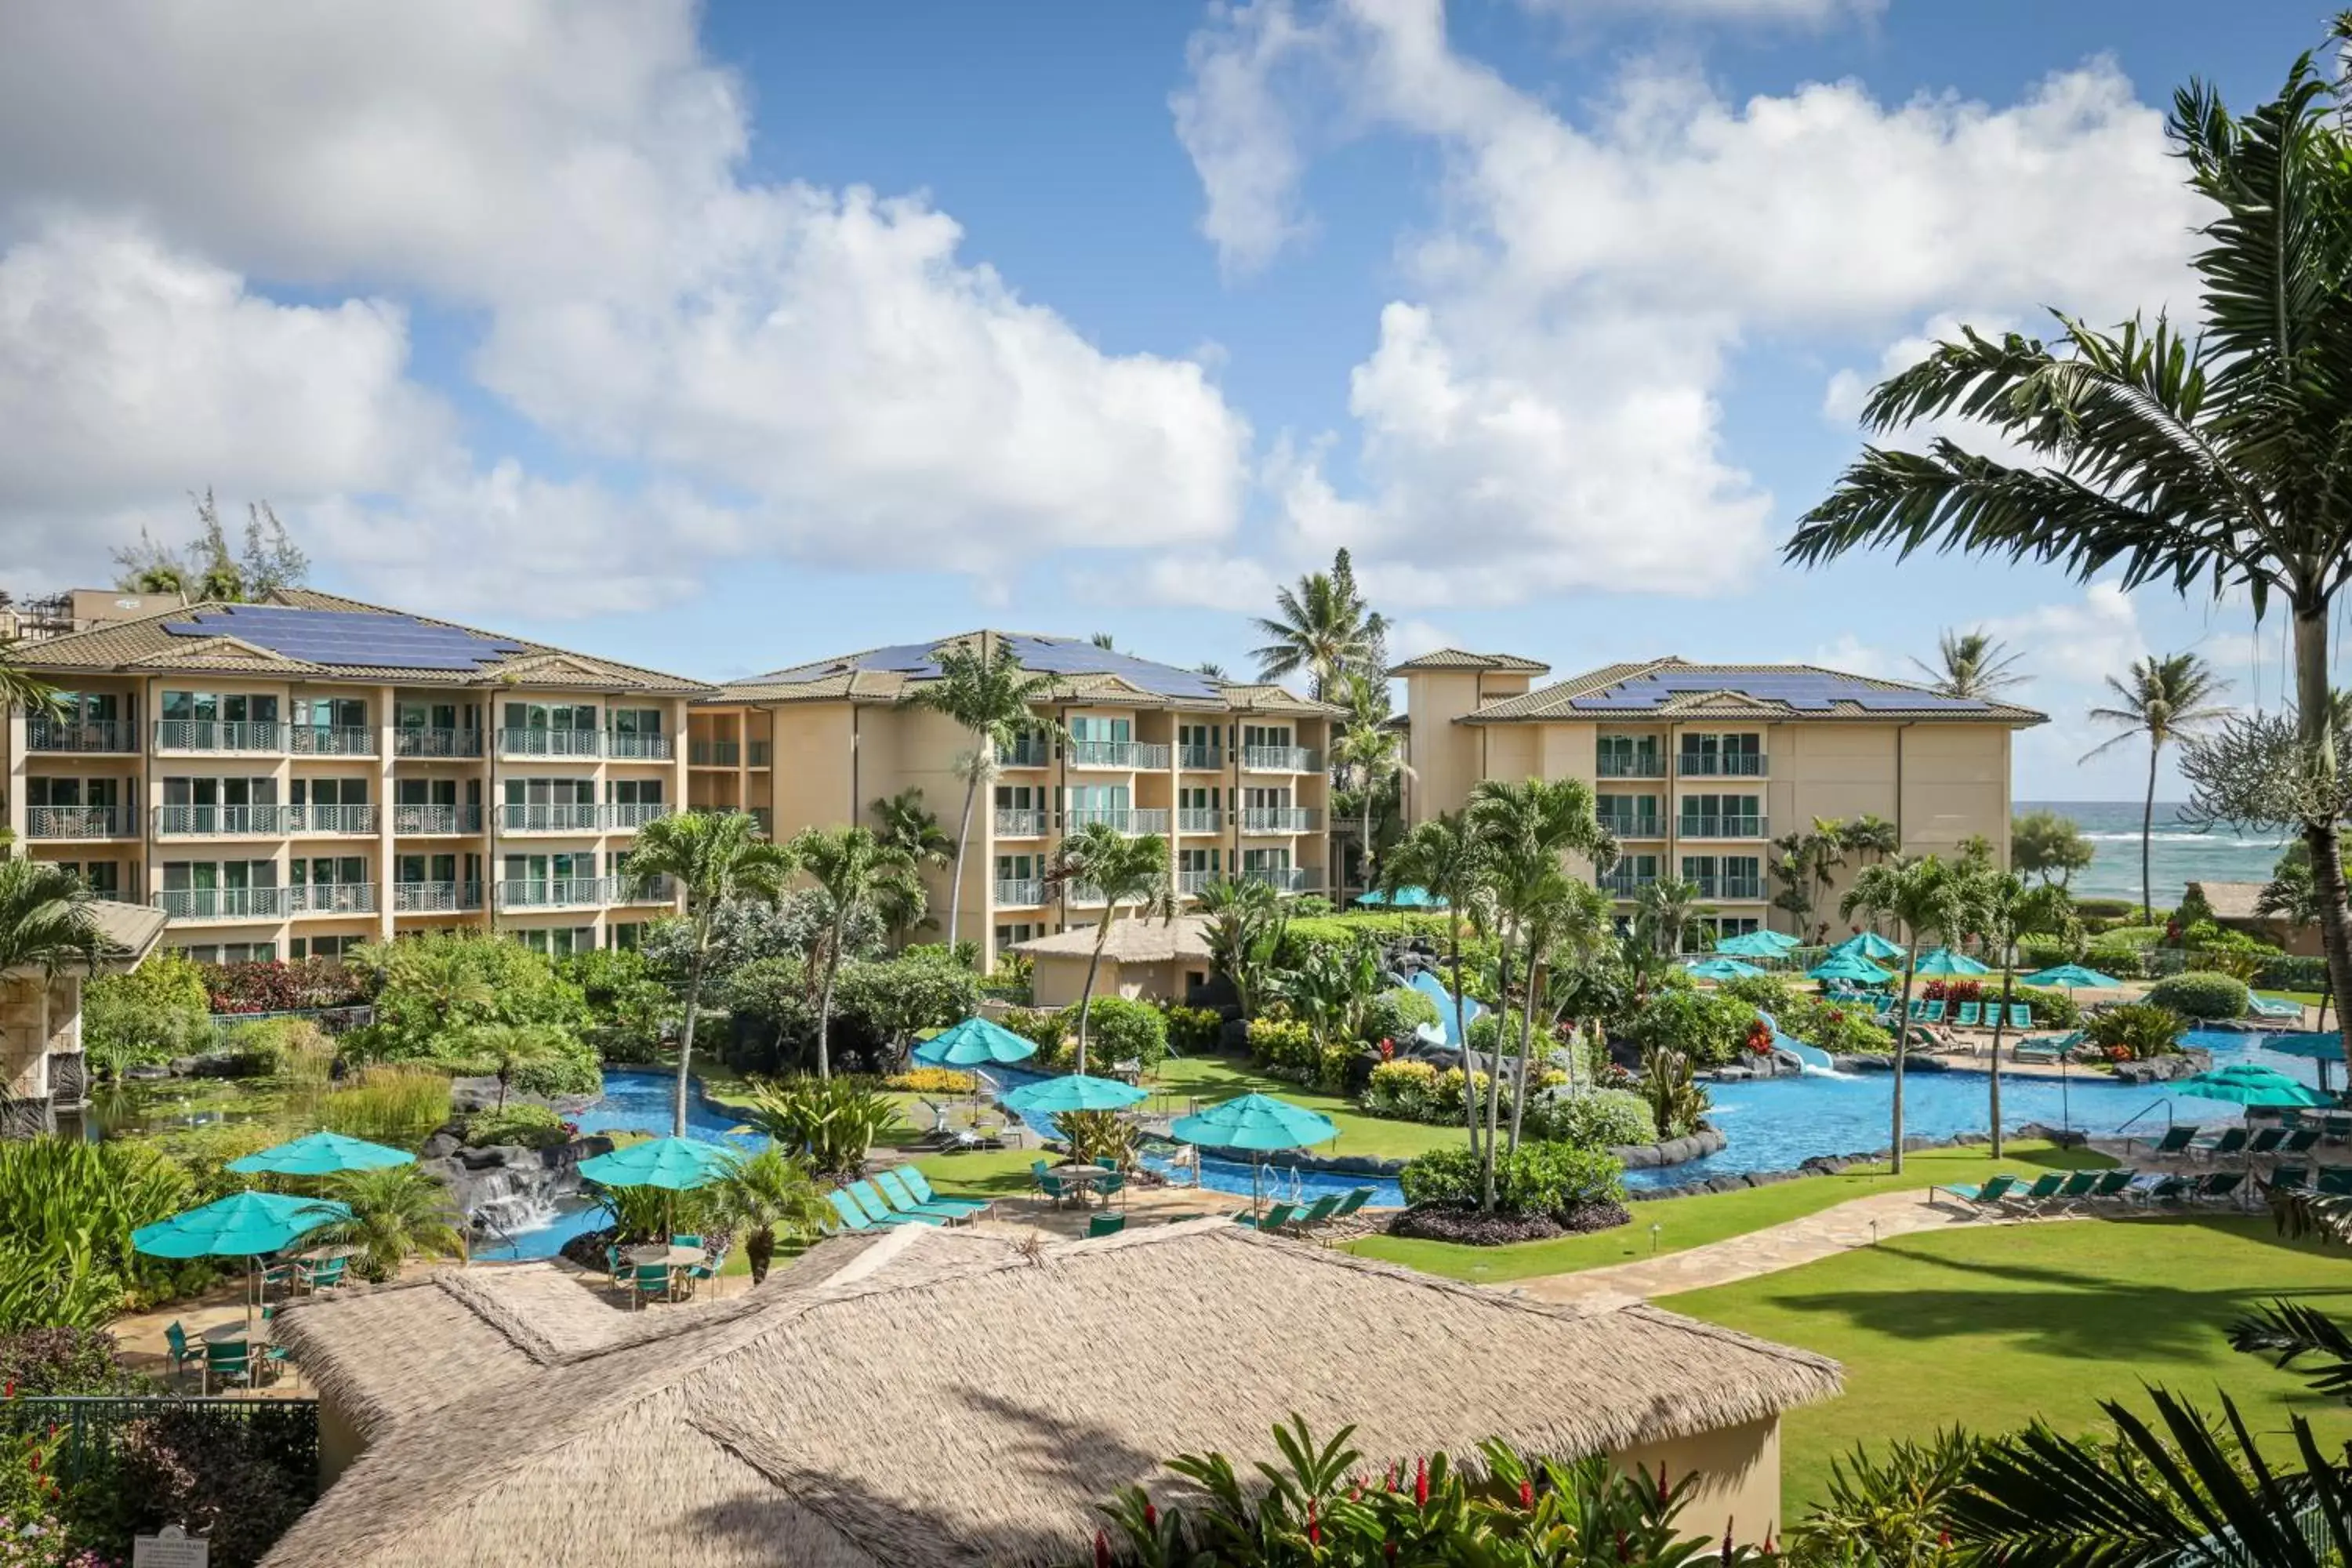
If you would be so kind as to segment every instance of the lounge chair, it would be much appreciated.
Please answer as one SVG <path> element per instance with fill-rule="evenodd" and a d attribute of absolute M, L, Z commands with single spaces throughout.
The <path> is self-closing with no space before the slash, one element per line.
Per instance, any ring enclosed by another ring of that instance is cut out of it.
<path fill-rule="evenodd" d="M 2310 1190 L 2311 1175 L 2309 1167 L 2300 1164 L 2278 1164 L 2273 1167 L 2264 1186 L 2270 1192 L 2301 1192 Z"/>
<path fill-rule="evenodd" d="M 2269 1019 L 2286 1019 L 2300 1022 L 2305 1009 L 2300 1003 L 2283 999 L 2269 998 L 2251 993 L 2248 1001 L 2249 1011 L 2256 1017 Z"/>
<path fill-rule="evenodd" d="M 2054 1065 L 2080 1043 L 2082 1037 L 2078 1033 L 2063 1036 L 2028 1039 L 2021 1038 L 2012 1048 L 2012 1059 L 2021 1063 L 2032 1062 Z"/>
<path fill-rule="evenodd" d="M 1097 1239 L 1119 1234 L 1127 1224 L 1127 1216 L 1123 1214 L 1101 1214 L 1090 1217 L 1086 1239 Z"/>
<path fill-rule="evenodd" d="M 2147 1146 L 2151 1157 L 2162 1159 L 2184 1157 L 2201 1129 L 2195 1125 L 2173 1126 L 2159 1139 L 2126 1139 L 2124 1151 L 2127 1157 L 2135 1142 Z"/>
<path fill-rule="evenodd" d="M 667 1300 L 674 1297 L 674 1283 L 669 1268 L 665 1262 L 637 1265 L 632 1275 L 630 1285 L 634 1304 L 641 1305 L 651 1297 Z"/>
<path fill-rule="evenodd" d="M 1912 1021 L 1916 1022 L 1924 1019 L 1927 1004 L 1924 997 L 1913 997 L 1908 1005 L 1907 1017 Z"/>
<path fill-rule="evenodd" d="M 1269 1205 L 1262 1217 L 1256 1216 L 1249 1210 L 1242 1210 L 1232 1216 L 1234 1222 L 1268 1232 L 1276 1231 L 1291 1221 L 1297 1206 L 1287 1202 L 1278 1202 Z"/>
<path fill-rule="evenodd" d="M 2335 1166 L 2323 1166 L 2317 1171 L 2315 1181 L 2315 1189 L 2323 1195 L 2352 1195 L 2352 1168 Z"/>
<path fill-rule="evenodd" d="M 236 1339 L 224 1342 L 205 1341 L 201 1391 L 208 1398 L 210 1383 L 216 1380 L 230 1384 L 242 1384 L 250 1387 L 253 1382 L 253 1368 L 251 1352 L 247 1340 Z"/>
<path fill-rule="evenodd" d="M 2276 1152 L 2283 1156 L 2299 1156 L 2309 1152 L 2320 1141 L 2320 1130 L 2314 1127 L 2295 1127 L 2288 1130 L 2286 1137 Z"/>
<path fill-rule="evenodd" d="M 2274 1126 L 2261 1129 L 2254 1131 L 2244 1152 L 2248 1159 L 2262 1158 L 2275 1155 L 2288 1136 L 2286 1128 Z"/>
<path fill-rule="evenodd" d="M 846 1184 L 843 1188 L 869 1218 L 878 1223 L 942 1225 L 947 1223 L 943 1216 L 919 1212 L 902 1213 L 872 1186 L 870 1182 L 861 1180 Z"/>
<path fill-rule="evenodd" d="M 2203 1157 L 2210 1162 L 2238 1156 L 2246 1151 L 2249 1142 L 2249 1131 L 2241 1125 L 2225 1129 L 2211 1142 L 2192 1142 L 2186 1152 L 2192 1157 Z"/>
<path fill-rule="evenodd" d="M 1941 998 L 1927 1003 L 1923 1022 L 1932 1025 L 1941 1025 L 1944 1021 L 1947 1005 L 1946 1002 Z"/>
<path fill-rule="evenodd" d="M 1335 1221 L 1350 1217 L 1364 1206 L 1374 1194 L 1376 1189 L 1370 1186 L 1361 1186 L 1349 1190 L 1330 1217 Z"/>
<path fill-rule="evenodd" d="M 2013 1191 L 2001 1200 L 2002 1205 L 2028 1215 L 2038 1214 L 2042 1208 L 2057 1197 L 2069 1179 L 2063 1173 L 2046 1173 L 2036 1179 L 2031 1186 L 2021 1191 Z"/>
<path fill-rule="evenodd" d="M 1995 1212 L 2000 1202 L 2018 1183 L 2018 1177 L 2007 1174 L 1997 1174 L 1979 1184 L 1958 1184 L 1929 1187 L 1927 1201 L 1933 1202 L 1937 1193 L 1948 1194 L 1958 1198 L 1973 1212 L 1981 1215 Z"/>
<path fill-rule="evenodd" d="M 1312 1205 L 1295 1215 L 1289 1222 L 1289 1229 L 1307 1230 L 1328 1222 L 1333 1215 L 1339 1205 L 1343 1194 L 1330 1194 L 1317 1199 Z"/>
<path fill-rule="evenodd" d="M 927 1201 L 918 1196 L 898 1171 L 883 1170 L 871 1178 L 873 1184 L 897 1214 L 916 1216 L 929 1215 L 949 1224 L 970 1220 L 985 1208 L 986 1205 L 971 1205 L 957 1200 Z"/>
<path fill-rule="evenodd" d="M 2131 1191 L 2135 1200 L 2143 1205 L 2184 1199 L 2195 1189 L 2193 1178 L 2169 1173 L 2155 1173 L 2135 1184 Z"/>
<path fill-rule="evenodd" d="M 2031 1003 L 2011 1003 L 2009 1008 L 2010 1026 L 2021 1031 L 2032 1027 L 2032 1012 Z M 2075 1037 L 2079 1044 L 2079 1032 Z"/>
<path fill-rule="evenodd" d="M 836 1188 L 824 1195 L 837 1215 L 844 1229 L 852 1232 L 867 1232 L 903 1223 L 919 1223 L 893 1215 L 881 1221 L 869 1217 L 846 1191 Z"/>
<path fill-rule="evenodd" d="M 2320 1128 L 2324 1141 L 2340 1143 L 2352 1140 L 2352 1116 L 2326 1113 L 2320 1120 Z"/>
<path fill-rule="evenodd" d="M 2243 1206 L 2243 1197 L 2241 1192 L 2247 1179 L 2247 1173 L 2242 1170 L 2209 1172 L 2199 1178 L 2187 1196 L 2189 1201 L 2200 1205 Z"/>
<path fill-rule="evenodd" d="M 1960 1003 L 1955 1023 L 1958 1027 L 1981 1027 L 1981 1017 L 1984 1003 L 1972 1001 Z"/>
<path fill-rule="evenodd" d="M 2085 1170 L 2076 1172 L 2066 1177 L 2059 1189 L 2037 1211 L 2074 1212 L 2096 1196 L 2104 1173 Z"/>
<path fill-rule="evenodd" d="M 919 1167 L 910 1164 L 898 1168 L 894 1173 L 919 1202 L 934 1206 L 950 1205 L 962 1208 L 976 1215 L 985 1213 L 993 1207 L 993 1200 L 975 1199 L 944 1196 L 935 1192 Z"/>
<path fill-rule="evenodd" d="M 2127 1196 L 2129 1188 L 2138 1173 L 2130 1168 L 2116 1168 L 2100 1173 L 2097 1184 L 2090 1195 L 2092 1201 L 2098 1202 L 2122 1199 Z"/>

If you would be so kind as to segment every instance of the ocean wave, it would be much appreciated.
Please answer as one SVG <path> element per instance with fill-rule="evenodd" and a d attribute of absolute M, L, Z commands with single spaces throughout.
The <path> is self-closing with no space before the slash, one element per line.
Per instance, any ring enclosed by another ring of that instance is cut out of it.
<path fill-rule="evenodd" d="M 2158 830 L 2148 836 L 2151 842 L 2158 844 L 2179 843 L 2201 845 L 2216 848 L 2280 848 L 2287 839 L 2233 839 L 2205 833 Z M 2138 832 L 2090 831 L 2081 834 L 2082 838 L 2096 843 L 2111 842 L 2137 844 L 2143 836 Z"/>

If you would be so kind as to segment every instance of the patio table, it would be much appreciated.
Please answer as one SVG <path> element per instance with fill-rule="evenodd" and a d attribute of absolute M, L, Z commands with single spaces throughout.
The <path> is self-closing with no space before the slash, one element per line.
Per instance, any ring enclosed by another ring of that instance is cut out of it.
<path fill-rule="evenodd" d="M 1090 1199 L 1095 1186 L 1111 1173 L 1093 1165 L 1074 1165 L 1050 1168 L 1049 1173 L 1066 1185 L 1077 1188 L 1077 1195 L 1082 1205 Z"/>
<path fill-rule="evenodd" d="M 673 1270 L 700 1267 L 709 1261 L 709 1253 L 701 1247 L 656 1244 L 642 1245 L 624 1250 L 624 1257 L 629 1263 L 638 1266 L 664 1265 Z"/>
<path fill-rule="evenodd" d="M 234 1320 L 202 1331 L 201 1339 L 207 1343 L 229 1343 L 242 1342 L 256 1349 L 268 1345 L 271 1342 L 271 1324 L 266 1320 L 248 1329 L 244 1321 Z"/>
<path fill-rule="evenodd" d="M 355 1244 L 331 1244 L 319 1247 L 297 1255 L 298 1261 L 318 1263 L 360 1256 L 366 1248 Z"/>

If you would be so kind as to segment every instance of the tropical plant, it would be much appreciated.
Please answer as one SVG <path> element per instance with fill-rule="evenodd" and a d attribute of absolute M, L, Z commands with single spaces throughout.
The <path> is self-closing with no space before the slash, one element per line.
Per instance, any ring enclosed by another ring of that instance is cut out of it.
<path fill-rule="evenodd" d="M 526 1103 L 468 1114 L 457 1123 L 463 1142 L 469 1147 L 509 1145 L 535 1149 L 553 1148 L 570 1141 L 573 1129 L 551 1107 Z"/>
<path fill-rule="evenodd" d="M 1815 910 L 1832 888 L 1836 871 L 1843 863 L 1846 851 L 1845 825 L 1834 819 L 1813 818 L 1810 829 L 1783 835 L 1770 842 L 1775 857 L 1770 865 L 1771 874 L 1782 885 L 1772 900 L 1773 906 L 1795 916 L 1799 931 L 1810 939 L 1815 934 Z"/>
<path fill-rule="evenodd" d="M 68 967 L 94 970 L 106 949 L 91 908 L 92 895 L 79 877 L 50 862 L 11 857 L 0 859 L 0 972 L 35 969 L 50 975 Z"/>
<path fill-rule="evenodd" d="M 1122 1169 L 1132 1165 L 1135 1157 L 1136 1130 L 1129 1119 L 1115 1110 L 1064 1111 L 1054 1118 L 1054 1124 L 1068 1145 L 1072 1161 L 1081 1163 L 1114 1163 Z"/>
<path fill-rule="evenodd" d="M 1919 945 L 1928 931 L 1954 938 L 1966 930 L 1969 910 L 1962 879 L 1936 856 L 1899 857 L 1864 868 L 1840 905 L 1842 918 L 1851 918 L 1859 911 L 1874 922 L 1892 921 L 1904 946 L 1898 1019 L 1907 1020 Z M 1910 1033 L 1909 1025 L 1898 1022 L 1893 1059 L 1891 1168 L 1899 1174 L 1904 1163 L 1905 1079 Z"/>
<path fill-rule="evenodd" d="M 98 1327 L 121 1310 L 128 1286 L 143 1269 L 131 1240 L 133 1230 L 185 1208 L 194 1193 L 190 1178 L 178 1165 L 150 1146 L 130 1142 L 90 1142 L 43 1136 L 0 1142 L 0 1331 L 44 1326 Z"/>
<path fill-rule="evenodd" d="M 549 1061 L 563 1054 L 572 1040 L 561 1031 L 545 1026 L 484 1025 L 466 1032 L 464 1052 L 474 1060 L 490 1065 L 499 1086 L 498 1110 L 504 1110 L 510 1082 L 518 1070 Z"/>
<path fill-rule="evenodd" d="M 1683 951 L 1687 933 L 1698 921 L 1715 911 L 1702 901 L 1701 887 L 1695 881 L 1663 876 L 1640 889 L 1636 898 L 1635 922 L 1661 955 L 1670 958 Z"/>
<path fill-rule="evenodd" d="M 153 952 L 134 970 L 97 974 L 85 983 L 82 994 L 83 1047 L 94 1068 L 117 1077 L 129 1067 L 195 1054 L 212 1045 L 213 1034 L 203 968 L 182 953 L 166 950 Z"/>
<path fill-rule="evenodd" d="M 1933 664 L 1915 658 L 1911 662 L 1930 679 L 1931 689 L 1941 696 L 1960 700 L 1990 700 L 2000 693 L 2021 684 L 2027 678 L 2014 668 L 2020 657 L 1993 637 L 1980 630 L 1967 632 L 1947 627 L 1939 634 L 1937 661 Z"/>
<path fill-rule="evenodd" d="M 915 878 L 914 867 L 903 852 L 883 842 L 870 830 L 858 826 L 830 830 L 812 826 L 796 834 L 788 847 L 791 857 L 824 893 L 832 910 L 831 938 L 817 1004 L 816 1058 L 818 1078 L 830 1077 L 829 1028 L 835 990 L 848 931 L 858 911 L 874 908 L 888 887 Z"/>
<path fill-rule="evenodd" d="M 709 971 L 712 928 L 716 911 L 731 900 L 775 900 L 794 866 L 794 854 L 761 837 L 756 819 L 742 811 L 675 813 L 641 826 L 624 869 L 634 893 L 646 898 L 663 879 L 672 879 L 684 893 L 692 933 L 683 986 L 683 1009 L 673 1095 L 673 1136 L 686 1133 L 692 1051 Z"/>
<path fill-rule="evenodd" d="M 2039 808 L 2013 817 L 2011 831 L 2011 866 L 2018 874 L 2037 876 L 2042 882 L 2066 889 L 2074 874 L 2089 867 L 2095 854 L 2094 847 L 2073 820 L 2047 808 Z"/>
<path fill-rule="evenodd" d="M 1843 823 L 1839 829 L 1840 844 L 1848 853 L 1879 861 L 1901 851 L 1901 834 L 1898 826 L 1872 813 L 1865 812 Z"/>
<path fill-rule="evenodd" d="M 1114 995 L 1094 999 L 1087 1026 L 1097 1047 L 1108 1060 L 1116 1064 L 1135 1063 L 1146 1074 L 1155 1072 L 1167 1057 L 1169 1048 L 1168 1017 L 1159 1006 L 1148 1002 Z M 1074 1035 L 1079 1027 L 1079 1006 L 1076 1005 L 1063 1008 L 1059 1018 L 1066 1035 Z"/>
<path fill-rule="evenodd" d="M 2091 1043 L 2113 1054 L 2119 1051 L 2133 1060 L 2144 1060 L 2175 1053 L 2187 1026 L 2182 1016 L 2169 1008 L 2146 1002 L 2112 1005 L 2089 1016 L 2084 1027 Z"/>
<path fill-rule="evenodd" d="M 904 854 L 910 864 L 919 868 L 948 865 L 952 859 L 955 844 L 940 826 L 937 816 L 924 805 L 921 787 L 912 786 L 871 803 L 878 837 L 887 845 Z M 895 940 L 903 944 L 918 928 L 936 929 L 936 921 L 926 918 L 926 900 L 921 881 L 908 878 L 895 885 L 886 895 L 880 911 Z"/>
<path fill-rule="evenodd" d="M 1045 879 L 1050 887 L 1101 899 L 1103 907 L 1082 988 L 1077 1024 L 1076 1071 L 1085 1073 L 1089 1016 L 1101 955 L 1122 906 L 1134 905 L 1138 920 L 1157 917 L 1172 923 L 1179 903 L 1169 873 L 1169 845 L 1160 835 L 1129 835 L 1097 820 L 1064 837 L 1050 860 Z"/>
<path fill-rule="evenodd" d="M 1989 1089 L 1990 1150 L 1993 1159 L 2001 1157 L 2003 1137 L 2000 1101 L 2000 1047 L 2014 997 L 2019 943 L 2028 935 L 2079 937 L 2080 924 L 2063 888 L 2045 883 L 2028 888 L 2016 875 L 1996 871 L 1988 865 L 1962 877 L 1963 919 L 1999 959 L 2002 980 L 1999 1002 L 1995 1004 Z"/>
<path fill-rule="evenodd" d="M 1392 896 L 1405 886 L 1419 886 L 1447 907 L 1446 944 L 1455 1016 L 1454 1036 L 1461 1047 L 1461 1069 L 1466 1078 L 1472 1071 L 1462 935 L 1466 921 L 1484 937 L 1492 923 L 1494 881 L 1489 846 L 1466 811 L 1439 814 L 1434 819 L 1417 825 L 1392 850 L 1381 870 L 1381 886 Z M 1465 1110 L 1470 1149 L 1481 1149 L 1478 1107 L 1473 1101 Z"/>
<path fill-rule="evenodd" d="M 948 935 L 951 946 L 959 938 L 964 868 L 972 838 L 972 816 L 980 790 L 994 774 L 998 751 L 1011 748 L 1024 733 L 1059 731 L 1059 725 L 1036 714 L 1061 689 L 1057 677 L 1025 670 L 1016 652 L 992 638 L 983 637 L 980 646 L 943 645 L 932 651 L 940 678 L 912 684 L 901 700 L 905 704 L 939 713 L 969 733 L 973 744 L 957 766 L 966 786 L 961 828 L 954 841 Z"/>
<path fill-rule="evenodd" d="M 1363 935 L 1346 949 L 1318 945 L 1304 950 L 1294 967 L 1278 980 L 1278 990 L 1296 1017 L 1308 1026 L 1319 1047 L 1360 1040 L 1367 1011 L 1387 984 L 1379 942 Z"/>
<path fill-rule="evenodd" d="M 795 1242 L 814 1237 L 830 1217 L 829 1206 L 804 1167 L 772 1144 L 731 1162 L 717 1187 L 717 1200 L 728 1229 L 742 1237 L 752 1284 L 756 1287 L 768 1277 L 779 1236 Z"/>
<path fill-rule="evenodd" d="M 2214 1021 L 2245 1016 L 2249 993 L 2244 982 L 2230 974 L 2208 971 L 2188 971 L 2158 980 L 2144 997 L 2147 1003 L 2168 1008 L 2194 1021 Z"/>
<path fill-rule="evenodd" d="M 2150 869 L 2154 801 L 2160 759 L 2165 746 L 2224 719 L 2229 710 L 2210 700 L 2228 686 L 2193 652 L 2141 658 L 2132 666 L 2127 683 L 2110 675 L 2105 682 L 2116 697 L 2116 706 L 2093 707 L 2089 715 L 2094 721 L 2117 728 L 2121 731 L 2084 756 L 2084 762 L 2130 740 L 2144 735 L 2149 750 L 2142 827 L 2143 921 L 2153 922 Z"/>
<path fill-rule="evenodd" d="M 249 503 L 241 554 L 233 555 L 213 492 L 209 488 L 194 500 L 198 537 L 178 550 L 157 542 L 142 524 L 138 542 L 114 551 L 118 588 L 143 594 L 174 594 L 185 600 L 192 591 L 200 598 L 226 602 L 258 602 L 283 588 L 301 586 L 307 580 L 310 563 L 266 499 Z"/>
<path fill-rule="evenodd" d="M 1338 551 L 1331 572 L 1306 574 L 1295 586 L 1276 589 L 1277 616 L 1257 620 L 1255 628 L 1269 640 L 1254 651 L 1262 679 L 1273 681 L 1305 671 L 1312 697 L 1326 699 L 1342 676 L 1351 671 L 1383 679 L 1385 618 L 1370 609 L 1357 587 L 1349 552 Z"/>
<path fill-rule="evenodd" d="M 1408 1204 L 1450 1204 L 1512 1215 L 1544 1215 L 1561 1219 L 1592 1205 L 1622 1201 L 1622 1163 L 1597 1147 L 1566 1141 L 1530 1141 L 1500 1155 L 1490 1171 L 1486 1160 L 1461 1145 L 1448 1145 L 1409 1159 L 1398 1177 Z"/>
<path fill-rule="evenodd" d="M 455 1207 L 446 1185 L 414 1163 L 339 1173 L 326 1180 L 327 1194 L 351 1207 L 351 1219 L 331 1221 L 316 1234 L 321 1240 L 361 1247 L 359 1272 L 373 1280 L 393 1279 L 409 1256 L 464 1257 L 464 1218 Z"/>
<path fill-rule="evenodd" d="M 1225 877 L 1206 885 L 1195 895 L 1199 911 L 1204 917 L 1202 933 L 1209 950 L 1213 969 L 1232 983 L 1244 1016 L 1254 1016 L 1263 997 L 1287 919 L 1284 901 L 1268 882 Z"/>
<path fill-rule="evenodd" d="M 1824 1499 L 1789 1531 L 1789 1555 L 1800 1563 L 1871 1564 L 1873 1568 L 1928 1568 L 1952 1558 L 1947 1513 L 1986 1449 L 1982 1441 L 1957 1427 L 1938 1430 L 1925 1441 L 1896 1440 L 1879 1458 L 1858 1447 L 1843 1460 L 1833 1460 Z"/>
<path fill-rule="evenodd" d="M 1349 716 L 1332 742 L 1331 762 L 1351 784 L 1359 798 L 1360 890 L 1369 890 L 1372 881 L 1374 858 L 1373 818 L 1376 797 L 1409 771 L 1403 760 L 1403 737 L 1387 722 L 1386 682 L 1351 672 L 1346 679 Z"/>
<path fill-rule="evenodd" d="M 377 1141 L 419 1137 L 449 1121 L 452 1106 L 451 1080 L 446 1073 L 415 1063 L 362 1066 L 320 1100 L 317 1114 L 321 1128 L 345 1135 Z"/>
<path fill-rule="evenodd" d="M 1711 1096 L 1696 1077 L 1692 1055 L 1669 1046 L 1654 1044 L 1642 1048 L 1638 1090 L 1646 1101 L 1660 1138 L 1684 1137 L 1697 1130 L 1711 1106 Z"/>
<path fill-rule="evenodd" d="M 845 1075 L 840 1077 L 796 1077 L 754 1083 L 744 1114 L 747 1121 L 785 1150 L 802 1156 L 810 1170 L 822 1176 L 855 1177 L 862 1173 L 872 1143 L 898 1131 L 903 1126 L 896 1103 L 876 1080 Z"/>

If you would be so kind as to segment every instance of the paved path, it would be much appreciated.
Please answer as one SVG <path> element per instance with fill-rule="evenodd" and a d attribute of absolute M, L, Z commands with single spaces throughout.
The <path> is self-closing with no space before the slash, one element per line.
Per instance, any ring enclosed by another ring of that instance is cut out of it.
<path fill-rule="evenodd" d="M 2012 1218 L 1982 1219 L 1961 1212 L 1950 1198 L 1929 1205 L 1924 1188 L 1869 1195 L 1761 1230 L 1655 1258 L 1572 1273 L 1536 1277 L 1516 1281 L 1512 1288 L 1545 1300 L 1586 1304 L 1605 1310 L 1659 1296 L 1723 1284 L 1798 1266 L 1901 1235 L 1948 1227 L 2020 1223 Z"/>

